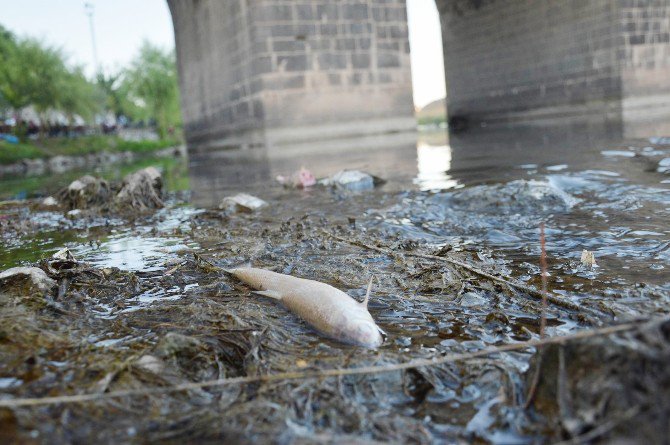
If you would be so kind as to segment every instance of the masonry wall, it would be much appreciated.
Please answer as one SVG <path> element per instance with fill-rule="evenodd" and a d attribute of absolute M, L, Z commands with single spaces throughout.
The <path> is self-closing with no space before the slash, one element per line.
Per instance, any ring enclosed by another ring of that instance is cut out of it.
<path fill-rule="evenodd" d="M 526 0 L 436 0 L 441 17 L 449 115 L 483 119 L 508 116 L 532 110 L 536 113 L 616 112 L 622 88 L 616 52 L 619 18 L 618 1 L 608 0 L 564 0 L 548 1 Z"/>
<path fill-rule="evenodd" d="M 310 133 L 301 129 L 289 130 L 298 127 L 326 127 L 342 136 L 354 130 L 361 132 L 406 129 L 414 126 L 405 0 L 168 0 L 174 22 L 186 136 L 189 144 L 264 142 L 269 130 L 288 128 L 283 134 L 299 138 Z M 313 134 L 324 136 L 324 130 Z"/>
<path fill-rule="evenodd" d="M 230 138 L 244 139 L 246 132 L 262 128 L 262 105 L 258 91 L 252 91 L 255 67 L 252 55 L 252 28 L 247 0 L 196 0 L 192 1 L 168 0 L 175 31 L 176 49 L 180 82 L 182 113 L 187 141 L 191 144 L 200 144 L 226 136 Z"/>
<path fill-rule="evenodd" d="M 472 120 L 529 120 L 534 118 L 585 115 L 601 115 L 608 118 L 643 119 L 670 114 L 670 0 L 436 0 L 441 17 L 449 116 L 468 118 Z"/>
<path fill-rule="evenodd" d="M 618 39 L 618 56 L 620 64 L 623 89 L 623 110 L 624 118 L 638 120 L 659 114 L 666 117 L 670 116 L 670 0 L 620 0 L 620 35 Z"/>

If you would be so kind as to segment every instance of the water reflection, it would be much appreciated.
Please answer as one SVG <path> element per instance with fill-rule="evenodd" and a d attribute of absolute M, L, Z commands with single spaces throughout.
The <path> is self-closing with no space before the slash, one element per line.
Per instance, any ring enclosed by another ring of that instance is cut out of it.
<path fill-rule="evenodd" d="M 269 184 L 275 185 L 277 175 L 289 175 L 303 166 L 319 177 L 325 177 L 343 169 L 357 169 L 366 171 L 390 181 L 386 191 L 404 189 L 441 190 L 486 183 L 497 183 L 521 178 L 544 171 L 555 172 L 573 169 L 599 169 L 603 156 L 638 156 L 627 149 L 625 134 L 640 134 L 644 129 L 635 130 L 619 121 L 585 120 L 549 125 L 516 125 L 482 128 L 449 135 L 441 128 L 426 131 L 282 145 L 263 148 L 232 149 L 191 153 L 189 170 L 195 205 L 210 207 L 217 204 L 223 196 L 231 193 L 265 190 Z M 658 129 L 663 127 L 645 125 L 644 128 Z M 657 132 L 646 137 L 663 136 Z"/>
<path fill-rule="evenodd" d="M 461 185 L 449 175 L 451 168 L 452 153 L 450 145 L 431 145 L 420 140 L 417 144 L 417 156 L 418 174 L 414 182 L 423 190 L 443 190 L 460 187 Z"/>
<path fill-rule="evenodd" d="M 208 207 L 216 206 L 223 196 L 236 192 L 259 193 L 266 197 L 278 192 L 276 177 L 280 175 L 289 176 L 302 167 L 309 169 L 317 178 L 329 176 L 343 169 L 362 170 L 391 181 L 388 190 L 412 186 L 412 181 L 417 175 L 417 133 L 401 133 L 386 135 L 299 143 L 262 148 L 233 149 L 190 153 L 189 167 L 191 182 L 193 203 L 197 206 Z M 442 138 L 447 137 L 442 131 Z"/>

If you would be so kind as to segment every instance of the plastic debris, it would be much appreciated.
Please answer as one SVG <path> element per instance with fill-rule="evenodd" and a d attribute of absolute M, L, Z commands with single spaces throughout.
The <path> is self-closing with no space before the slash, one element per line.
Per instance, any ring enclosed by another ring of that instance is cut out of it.
<path fill-rule="evenodd" d="M 323 185 L 354 191 L 358 191 L 369 190 L 373 188 L 377 185 L 383 183 L 384 181 L 367 173 L 356 170 L 343 170 L 328 178 L 321 180 L 319 183 Z"/>
<path fill-rule="evenodd" d="M 597 263 L 596 262 L 594 253 L 585 249 L 584 249 L 581 254 L 581 262 L 583 266 L 591 268 L 598 267 Z"/>
<path fill-rule="evenodd" d="M 233 212 L 245 212 L 250 213 L 268 205 L 266 201 L 251 195 L 244 193 L 240 193 L 236 195 L 224 198 L 218 208 Z"/>
<path fill-rule="evenodd" d="M 277 176 L 277 180 L 283 185 L 289 187 L 302 188 L 311 187 L 317 183 L 315 176 L 308 170 L 304 167 L 300 167 L 302 168 L 289 177 L 281 176 L 282 175 Z"/>

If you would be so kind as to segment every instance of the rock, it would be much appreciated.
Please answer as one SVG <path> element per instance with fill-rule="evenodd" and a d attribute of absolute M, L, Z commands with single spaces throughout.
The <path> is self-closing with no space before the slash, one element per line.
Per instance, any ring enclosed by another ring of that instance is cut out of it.
<path fill-rule="evenodd" d="M 48 160 L 48 167 L 51 172 L 58 173 L 62 173 L 66 171 L 70 170 L 75 167 L 75 163 L 74 158 L 67 156 L 58 155 L 53 157 Z"/>
<path fill-rule="evenodd" d="M 43 270 L 36 267 L 15 267 L 6 270 L 0 274 L 0 290 L 19 289 L 24 293 L 30 293 L 35 292 L 46 293 L 57 286 L 56 281 L 48 277 Z"/>
<path fill-rule="evenodd" d="M 115 198 L 115 204 L 122 206 L 128 206 L 134 209 L 144 210 L 145 209 L 160 208 L 164 206 L 161 196 L 162 194 L 162 177 L 159 171 L 153 167 L 148 167 L 128 175 L 124 178 L 123 185 L 121 189 Z"/>
<path fill-rule="evenodd" d="M 239 194 L 229 197 L 224 198 L 218 208 L 233 212 L 245 212 L 250 213 L 268 205 L 266 201 L 251 195 L 244 193 L 239 193 Z"/>
<path fill-rule="evenodd" d="M 48 196 L 50 197 L 45 198 L 41 203 L 42 206 L 47 207 L 55 207 L 59 205 L 58 201 L 52 196 Z"/>
<path fill-rule="evenodd" d="M 343 170 L 319 182 L 320 184 L 353 191 L 371 190 L 376 185 L 383 181 L 367 173 L 356 170 Z"/>
<path fill-rule="evenodd" d="M 43 174 L 46 169 L 46 162 L 42 159 L 25 159 L 21 161 L 24 171 L 26 175 L 36 175 Z"/>
<path fill-rule="evenodd" d="M 161 374 L 165 367 L 165 365 L 162 360 L 152 355 L 147 354 L 139 358 L 133 365 L 136 366 L 146 371 L 151 372 L 155 374 Z"/>
<path fill-rule="evenodd" d="M 112 194 L 110 186 L 104 179 L 91 176 L 92 175 L 86 175 L 74 181 L 67 187 L 61 190 L 57 195 L 58 200 L 69 209 L 86 209 L 106 204 L 111 200 Z"/>
<path fill-rule="evenodd" d="M 660 160 L 658 164 L 657 171 L 661 173 L 670 173 L 670 158 L 665 158 L 661 160 Z"/>

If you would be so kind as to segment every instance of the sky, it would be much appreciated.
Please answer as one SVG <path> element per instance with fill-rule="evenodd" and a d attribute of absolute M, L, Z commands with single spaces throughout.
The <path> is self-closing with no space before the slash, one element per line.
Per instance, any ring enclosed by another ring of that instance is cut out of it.
<path fill-rule="evenodd" d="M 98 61 L 105 72 L 113 71 L 128 64 L 136 53 L 143 41 L 147 40 L 166 48 L 174 48 L 174 38 L 170 14 L 165 0 L 0 0 L 0 24 L 19 35 L 39 38 L 45 42 L 63 49 L 72 63 L 85 66 L 87 74 L 91 75 L 96 71 L 94 62 L 90 27 L 84 4 L 89 2 L 93 7 L 93 15 Z M 434 0 L 407 0 L 414 95 L 414 102 L 418 107 L 445 96 L 443 60 L 439 19 Z"/>

